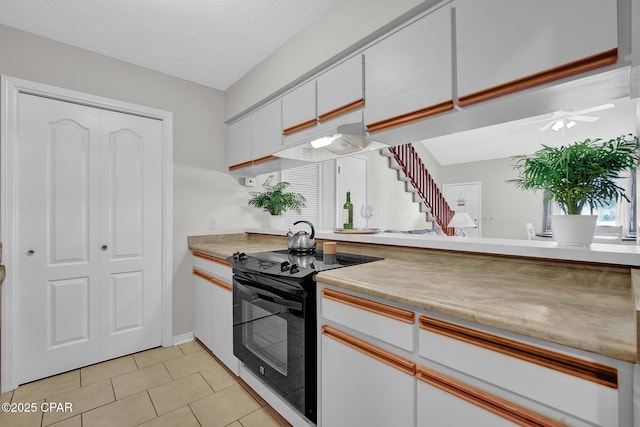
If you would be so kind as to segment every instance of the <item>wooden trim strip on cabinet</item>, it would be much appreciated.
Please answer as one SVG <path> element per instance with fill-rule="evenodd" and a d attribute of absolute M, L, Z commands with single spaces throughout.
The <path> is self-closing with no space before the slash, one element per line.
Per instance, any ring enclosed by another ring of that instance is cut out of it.
<path fill-rule="evenodd" d="M 357 110 L 365 105 L 365 99 L 361 99 L 337 108 L 326 113 L 324 113 L 318 116 L 318 122 L 324 122 L 344 114 Z"/>
<path fill-rule="evenodd" d="M 530 410 L 517 405 L 459 381 L 437 372 L 420 365 L 416 367 L 416 377 L 420 380 L 444 391 L 467 401 L 474 405 L 484 409 L 521 426 L 534 427 L 557 427 L 565 425 L 540 415 Z"/>
<path fill-rule="evenodd" d="M 193 269 L 193 274 L 206 280 L 215 285 L 228 291 L 232 291 L 232 285 L 227 283 L 227 282 L 221 280 L 202 272 L 196 269 Z"/>
<path fill-rule="evenodd" d="M 413 324 L 415 321 L 415 313 L 411 311 L 398 308 L 384 304 L 347 294 L 329 289 L 324 288 L 322 291 L 322 297 L 331 300 L 357 308 L 369 311 L 373 313 L 391 318 L 407 323 Z"/>
<path fill-rule="evenodd" d="M 420 315 L 419 322 L 419 327 L 424 330 L 442 335 L 471 344 L 528 362 L 532 363 L 615 389 L 618 389 L 618 372 L 616 368 L 611 367 L 531 345 L 444 321 Z"/>
<path fill-rule="evenodd" d="M 429 117 L 448 111 L 453 110 L 454 106 L 453 100 L 449 100 L 438 104 L 401 115 L 369 124 L 366 125 L 367 132 L 373 132 L 385 130 L 393 127 L 402 125 Z"/>
<path fill-rule="evenodd" d="M 578 74 L 597 68 L 616 63 L 618 59 L 618 50 L 615 48 L 610 50 L 556 67 L 480 91 L 459 97 L 457 104 L 463 107 L 476 103 L 491 99 L 546 83 Z"/>
<path fill-rule="evenodd" d="M 317 122 L 316 118 L 309 120 L 296 125 L 295 125 L 283 130 L 283 135 L 286 136 L 290 135 L 297 132 L 316 126 Z"/>
<path fill-rule="evenodd" d="M 267 162 L 273 160 L 279 159 L 279 157 L 271 155 L 270 155 L 255 159 L 232 165 L 228 167 L 228 170 L 234 170 L 254 165 L 260 163 Z"/>
<path fill-rule="evenodd" d="M 343 332 L 327 325 L 322 325 L 322 334 L 354 349 L 360 352 L 376 359 L 409 375 L 414 376 L 416 371 L 416 364 L 409 360 L 396 355 L 386 350 L 380 348 Z"/>
<path fill-rule="evenodd" d="M 223 259 L 210 255 L 194 251 L 193 256 L 217 263 L 230 268 L 230 264 L 224 259 Z"/>

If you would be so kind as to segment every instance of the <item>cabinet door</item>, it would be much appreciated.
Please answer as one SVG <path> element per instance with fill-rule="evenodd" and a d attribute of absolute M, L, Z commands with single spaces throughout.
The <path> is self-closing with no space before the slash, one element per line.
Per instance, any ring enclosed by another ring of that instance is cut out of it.
<path fill-rule="evenodd" d="M 212 341 L 211 350 L 230 370 L 236 374 L 238 373 L 238 361 L 233 352 L 232 304 L 233 306 L 231 285 L 226 283 L 227 287 L 222 287 L 222 283 L 211 285 L 212 296 L 211 298 L 212 304 L 211 308 L 212 318 Z"/>
<path fill-rule="evenodd" d="M 317 82 L 318 118 L 320 122 L 326 121 L 364 106 L 364 97 L 363 78 L 364 74 L 363 65 L 363 55 L 357 55 L 334 67 L 318 77 Z"/>
<path fill-rule="evenodd" d="M 316 125 L 316 82 L 314 80 L 304 84 L 283 96 L 282 101 L 282 114 L 283 134 L 286 136 L 304 129 L 312 127 Z"/>
<path fill-rule="evenodd" d="M 498 402 L 469 401 L 474 397 L 473 389 L 466 387 L 461 383 L 454 384 L 445 380 L 444 382 L 434 381 L 438 386 L 424 380 L 419 380 L 417 386 L 417 427 L 431 427 L 435 426 L 444 427 L 470 426 L 481 427 L 510 427 L 519 425 L 506 418 L 484 408 L 490 407 L 496 410 L 499 406 L 491 405 Z M 472 391 L 468 396 L 464 391 Z M 505 412 L 506 417 L 511 415 Z M 463 396 L 470 400 L 459 397 Z M 447 390 L 448 386 L 452 387 Z"/>
<path fill-rule="evenodd" d="M 281 99 L 268 104 L 251 114 L 252 125 L 251 128 L 251 151 L 252 159 L 258 159 L 270 155 L 281 147 L 282 143 L 282 122 Z"/>
<path fill-rule="evenodd" d="M 228 142 L 227 163 L 229 167 L 249 161 L 252 159 L 251 146 L 251 117 L 249 116 L 235 122 L 228 126 L 228 133 L 227 138 Z"/>
<path fill-rule="evenodd" d="M 467 99 L 469 95 L 516 80 L 529 77 L 553 68 L 615 49 L 617 45 L 617 14 L 616 1 L 586 0 L 566 0 L 562 1 L 546 0 L 532 2 L 521 0 L 490 0 L 480 2 L 476 0 L 455 0 L 457 65 L 457 82 L 460 105 L 478 101 L 473 98 Z M 546 83 L 539 79 L 535 84 Z M 503 91 L 498 94 L 509 93 Z"/>
<path fill-rule="evenodd" d="M 432 361 L 535 401 L 600 426 L 619 426 L 619 407 L 618 370 L 614 368 L 567 354 L 554 351 L 427 316 L 420 316 L 418 352 L 425 360 Z"/>
<path fill-rule="evenodd" d="M 373 348 L 375 353 L 384 351 L 325 325 L 321 341 L 322 362 L 321 369 L 321 423 L 326 426 L 366 426 L 370 427 L 407 426 L 414 426 L 414 377 L 410 374 L 379 360 L 373 355 L 362 348 Z"/>
<path fill-rule="evenodd" d="M 194 336 L 200 340 L 206 347 L 212 350 L 212 314 L 211 310 L 212 290 L 212 284 L 203 277 L 194 272 L 193 279 L 192 298 L 192 327 Z"/>
<path fill-rule="evenodd" d="M 375 131 L 431 116 L 453 108 L 452 96 L 451 37 L 451 8 L 445 6 L 391 35 L 365 51 L 365 77 L 366 99 L 365 119 L 368 131 Z"/>

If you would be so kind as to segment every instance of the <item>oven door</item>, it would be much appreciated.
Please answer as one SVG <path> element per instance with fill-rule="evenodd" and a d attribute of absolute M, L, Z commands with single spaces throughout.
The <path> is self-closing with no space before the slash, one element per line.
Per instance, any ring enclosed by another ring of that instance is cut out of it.
<path fill-rule="evenodd" d="M 258 275 L 244 275 L 234 274 L 233 287 L 234 311 L 233 338 L 234 354 L 244 363 L 245 367 L 262 379 L 271 389 L 283 397 L 309 419 L 315 421 L 315 384 L 315 298 L 309 296 L 299 286 L 295 287 L 273 279 Z"/>

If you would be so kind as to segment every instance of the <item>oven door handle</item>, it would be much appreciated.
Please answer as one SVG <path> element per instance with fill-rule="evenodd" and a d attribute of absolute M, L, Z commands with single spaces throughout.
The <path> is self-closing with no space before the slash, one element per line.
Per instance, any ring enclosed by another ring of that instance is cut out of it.
<path fill-rule="evenodd" d="M 243 280 L 238 280 L 238 278 L 234 278 L 234 286 L 243 293 L 247 295 L 256 297 L 260 299 L 280 305 L 289 308 L 298 310 L 302 310 L 302 303 L 292 300 L 284 298 L 261 288 L 255 287 Z"/>
<path fill-rule="evenodd" d="M 302 309 L 302 304 L 298 302 L 288 300 L 272 294 L 267 295 L 267 294 L 262 292 L 255 292 L 255 295 L 260 299 L 267 301 L 289 308 L 300 310 Z"/>

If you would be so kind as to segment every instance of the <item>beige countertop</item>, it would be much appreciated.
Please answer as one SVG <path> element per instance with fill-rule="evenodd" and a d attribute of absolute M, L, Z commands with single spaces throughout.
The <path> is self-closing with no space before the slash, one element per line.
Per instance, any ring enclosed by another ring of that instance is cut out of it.
<path fill-rule="evenodd" d="M 630 289 L 622 287 L 605 287 L 577 284 L 569 280 L 550 280 L 504 273 L 500 274 L 481 272 L 471 269 L 451 267 L 427 266 L 418 263 L 393 260 L 385 260 L 366 264 L 319 273 L 316 277 L 318 281 L 422 309 L 452 316 L 462 319 L 634 363 L 636 358 L 635 322 L 636 318 Z"/>
<path fill-rule="evenodd" d="M 409 257 L 408 261 L 390 258 L 396 249 L 380 248 L 386 260 L 321 272 L 315 277 L 318 281 L 391 301 L 528 336 L 633 363 L 637 361 L 638 351 L 636 321 L 640 322 L 631 285 L 631 270 L 620 268 L 611 269 L 606 266 L 556 265 L 548 262 L 532 260 L 523 261 L 493 256 L 487 260 L 474 256 L 464 263 L 455 262 L 447 264 L 434 259 L 456 258 L 454 253 L 428 253 L 428 262 L 421 261 L 420 252 Z M 190 238 L 189 248 L 224 259 L 239 250 L 247 253 L 286 248 L 286 240 L 275 238 L 243 238 L 241 234 L 228 237 L 216 236 L 215 241 L 204 238 Z M 375 254 L 375 246 L 368 245 L 364 248 L 370 254 Z"/>

